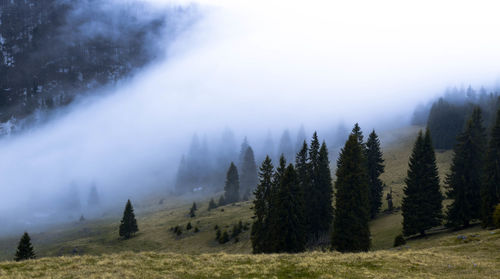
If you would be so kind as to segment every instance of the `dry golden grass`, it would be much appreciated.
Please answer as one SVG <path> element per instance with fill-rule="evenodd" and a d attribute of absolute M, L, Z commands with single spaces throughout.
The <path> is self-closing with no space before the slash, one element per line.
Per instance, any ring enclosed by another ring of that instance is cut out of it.
<path fill-rule="evenodd" d="M 141 253 L 126 252 L 115 254 L 96 256 L 54 257 L 17 263 L 13 262 L 0 262 L 0 278 L 497 278 L 500 273 L 500 230 L 495 231 L 482 231 L 467 235 L 467 241 L 459 240 L 454 235 L 428 240 L 430 248 L 406 248 L 354 254 L 342 254 L 334 252 L 316 252 L 297 254 L 283 254 L 261 255 L 216 253 L 195 255 L 171 253 L 141 252 Z"/>

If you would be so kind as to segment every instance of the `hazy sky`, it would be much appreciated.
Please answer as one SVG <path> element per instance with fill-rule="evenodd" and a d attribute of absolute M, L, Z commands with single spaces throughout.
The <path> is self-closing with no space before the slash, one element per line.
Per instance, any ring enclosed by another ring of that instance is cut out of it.
<path fill-rule="evenodd" d="M 111 195 L 116 189 L 128 196 L 153 186 L 169 186 L 181 155 L 194 132 L 215 137 L 226 127 L 233 128 L 241 141 L 244 134 L 251 140 L 272 130 L 276 142 L 283 128 L 296 128 L 303 123 L 308 130 L 334 127 L 341 120 L 348 126 L 360 121 L 364 129 L 391 127 L 406 124 L 416 104 L 426 102 L 449 86 L 490 86 L 498 83 L 500 71 L 500 19 L 496 2 L 476 1 L 228 1 L 195 1 L 201 16 L 192 28 L 174 41 L 165 61 L 159 61 L 103 98 L 85 100 L 46 125 L 0 141 L 0 213 L 38 201 L 50 201 L 52 194 L 75 182 L 85 197 L 91 182 L 96 181 L 101 192 Z M 189 5 L 191 1 L 149 1 L 159 5 Z M 168 38 L 157 38 L 160 43 Z"/>

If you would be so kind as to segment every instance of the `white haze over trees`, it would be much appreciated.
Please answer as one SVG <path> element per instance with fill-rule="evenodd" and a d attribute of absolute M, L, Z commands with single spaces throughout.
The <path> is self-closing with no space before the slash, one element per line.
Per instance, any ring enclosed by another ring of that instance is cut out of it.
<path fill-rule="evenodd" d="M 498 8 L 494 1 L 420 1 L 411 3 L 403 1 L 285 1 L 148 1 L 157 6 L 194 5 L 201 11 L 195 25 L 172 41 L 165 58 L 101 97 L 88 97 L 61 111 L 48 123 L 0 140 L 0 222 L 7 222 L 27 216 L 50 216 L 52 210 L 61 210 L 71 197 L 77 196 L 84 207 L 93 184 L 97 185 L 101 204 L 121 206 L 126 199 L 161 191 L 167 195 L 172 188 L 179 161 L 188 148 L 194 133 L 207 138 L 209 143 L 216 143 L 227 127 L 235 133 L 237 150 L 245 135 L 258 155 L 265 147 L 264 142 L 279 142 L 284 130 L 290 129 L 290 136 L 294 141 L 300 126 L 304 125 L 307 139 L 317 129 L 321 137 L 334 133 L 341 122 L 349 129 L 353 123 L 359 122 L 364 129 L 388 129 L 408 124 L 415 106 L 432 98 L 449 86 L 496 86 L 500 72 L 500 45 Z M 168 38 L 156 38 L 156 43 L 167 43 Z"/>

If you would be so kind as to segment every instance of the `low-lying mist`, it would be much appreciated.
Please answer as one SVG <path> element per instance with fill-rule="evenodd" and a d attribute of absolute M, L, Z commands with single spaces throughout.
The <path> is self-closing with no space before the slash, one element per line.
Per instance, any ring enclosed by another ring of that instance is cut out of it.
<path fill-rule="evenodd" d="M 277 145 L 284 130 L 289 129 L 293 141 L 303 124 L 307 140 L 315 130 L 332 147 L 340 134 L 358 121 L 365 132 L 387 130 L 407 125 L 417 104 L 428 101 L 449 85 L 494 85 L 500 72 L 500 39 L 494 35 L 499 25 L 499 18 L 485 5 L 469 6 L 446 1 L 448 5 L 426 1 L 409 5 L 394 1 L 349 3 L 325 2 L 287 2 L 219 1 L 214 4 L 198 2 L 200 15 L 196 22 L 172 42 L 164 58 L 99 97 L 84 98 L 57 113 L 47 123 L 0 140 L 0 221 L 7 224 L 5 231 L 18 231 L 48 220 L 76 221 L 81 214 L 92 215 L 89 200 L 94 184 L 102 208 L 122 207 L 127 198 L 139 199 L 154 193 L 166 196 L 172 191 L 179 162 L 188 149 L 194 134 L 205 139 L 212 151 L 227 143 L 222 140 L 224 131 L 231 130 L 234 135 L 234 152 L 238 152 L 245 135 L 260 159 L 265 152 L 269 139 Z M 181 1 L 151 1 L 157 6 L 190 5 Z M 155 38 L 155 44 L 167 43 L 167 38 Z"/>

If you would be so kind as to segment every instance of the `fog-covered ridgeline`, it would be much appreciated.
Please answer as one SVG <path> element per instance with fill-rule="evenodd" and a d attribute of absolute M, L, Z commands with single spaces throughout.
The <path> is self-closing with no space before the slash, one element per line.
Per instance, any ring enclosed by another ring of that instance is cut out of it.
<path fill-rule="evenodd" d="M 22 230 L 31 223 L 52 220 L 75 220 L 88 212 L 92 186 L 96 186 L 100 207 L 121 206 L 127 197 L 140 198 L 155 192 L 165 196 L 174 191 L 181 158 L 213 168 L 219 164 L 219 172 L 226 171 L 230 160 L 238 164 L 241 145 L 245 137 L 255 153 L 258 164 L 266 153 L 276 158 L 280 153 L 292 154 L 301 140 L 310 138 L 315 130 L 327 142 L 333 160 L 354 123 L 359 122 L 366 134 L 374 128 L 380 133 L 409 124 L 416 104 L 427 102 L 442 93 L 444 87 L 465 85 L 495 87 L 498 75 L 500 41 L 494 35 L 497 17 L 479 4 L 472 8 L 461 4 L 454 4 L 455 12 L 445 22 L 441 14 L 448 13 L 448 5 L 425 2 L 410 8 L 395 1 L 379 3 L 363 3 L 369 13 L 359 9 L 359 5 L 321 2 L 306 3 L 218 1 L 214 4 L 201 2 L 195 5 L 196 12 L 187 21 L 184 14 L 175 21 L 176 9 L 190 4 L 174 1 L 150 1 L 159 12 L 170 8 L 170 21 L 179 23 L 181 31 L 173 37 L 165 36 L 172 25 L 166 24 L 164 31 L 144 39 L 143 44 L 166 46 L 148 66 L 134 72 L 132 76 L 93 90 L 91 96 L 77 98 L 66 107 L 57 109 L 44 122 L 0 139 L 0 220 Z M 124 1 L 108 1 L 111 7 Z M 472 14 L 482 16 L 464 22 Z M 92 25 L 83 30 L 97 30 Z M 425 14 L 426 23 L 420 22 Z"/>

